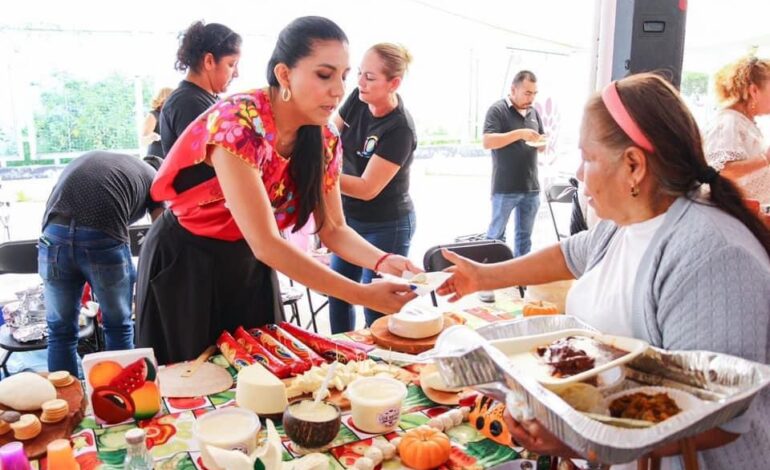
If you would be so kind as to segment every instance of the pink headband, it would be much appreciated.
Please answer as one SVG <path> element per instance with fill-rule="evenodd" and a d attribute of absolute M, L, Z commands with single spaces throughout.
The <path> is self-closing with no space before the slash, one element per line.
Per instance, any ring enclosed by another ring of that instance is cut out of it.
<path fill-rule="evenodd" d="M 602 92 L 602 100 L 614 120 L 618 125 L 636 145 L 649 152 L 654 152 L 654 147 L 630 115 L 621 100 L 614 80 L 606 86 Z"/>

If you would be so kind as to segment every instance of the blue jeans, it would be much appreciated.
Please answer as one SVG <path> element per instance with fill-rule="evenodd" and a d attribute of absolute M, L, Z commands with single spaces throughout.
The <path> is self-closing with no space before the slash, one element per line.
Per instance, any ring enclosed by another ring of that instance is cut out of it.
<path fill-rule="evenodd" d="M 48 345 L 48 366 L 50 371 L 66 370 L 77 376 L 78 371 L 77 343 L 78 339 L 78 318 L 83 288 L 86 281 L 90 284 L 102 311 L 102 319 L 107 350 L 133 349 L 132 297 L 136 274 L 131 258 L 129 245 L 98 230 L 75 225 L 74 221 L 70 226 L 51 224 L 46 226 L 38 244 L 38 270 L 44 284 L 44 294 L 49 332 Z"/>
<path fill-rule="evenodd" d="M 487 238 L 505 241 L 505 232 L 511 213 L 515 208 L 515 238 L 514 257 L 526 255 L 531 250 L 531 236 L 535 220 L 540 204 L 540 192 L 522 192 L 520 193 L 496 193 L 492 195 L 492 219 L 487 232 Z"/>
<path fill-rule="evenodd" d="M 416 227 L 416 217 L 414 211 L 398 219 L 386 222 L 362 222 L 348 217 L 346 220 L 348 225 L 370 243 L 383 251 L 406 256 Z M 333 334 L 351 331 L 355 328 L 355 307 L 341 300 L 330 297 L 329 302 L 330 322 L 331 330 Z M 373 271 L 349 263 L 338 256 L 334 255 L 331 260 L 331 268 L 336 272 L 356 282 L 370 283 L 374 275 Z M 383 314 L 364 307 L 364 313 L 367 327 Z"/>

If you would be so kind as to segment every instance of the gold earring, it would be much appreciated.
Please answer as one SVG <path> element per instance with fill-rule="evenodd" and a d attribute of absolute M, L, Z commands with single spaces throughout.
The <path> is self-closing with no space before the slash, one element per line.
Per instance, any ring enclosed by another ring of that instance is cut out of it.
<path fill-rule="evenodd" d="M 634 196 L 634 198 L 638 196 L 640 191 L 638 186 L 635 184 L 631 186 L 631 188 L 630 193 L 633 198 Z"/>
<path fill-rule="evenodd" d="M 286 88 L 282 88 L 281 91 L 281 98 L 284 102 L 288 102 L 291 98 L 291 93 L 290 89 Z"/>
<path fill-rule="evenodd" d="M 756 109 L 756 101 L 752 100 L 750 107 L 750 108 L 753 113 Z"/>

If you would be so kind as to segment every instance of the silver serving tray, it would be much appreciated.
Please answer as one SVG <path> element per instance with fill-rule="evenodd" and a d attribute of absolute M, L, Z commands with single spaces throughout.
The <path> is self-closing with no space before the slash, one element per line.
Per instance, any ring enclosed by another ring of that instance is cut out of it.
<path fill-rule="evenodd" d="M 684 390 L 705 401 L 707 405 L 683 412 L 647 429 L 626 429 L 601 423 L 572 408 L 558 396 L 530 377 L 518 374 L 510 367 L 506 356 L 490 345 L 489 341 L 544 333 L 572 328 L 595 329 L 573 317 L 561 315 L 535 317 L 491 324 L 475 331 L 463 326 L 450 327 L 440 335 L 434 349 L 421 355 L 421 360 L 434 360 L 447 386 L 454 387 L 470 386 L 507 404 L 514 417 L 525 419 L 536 418 L 551 432 L 589 461 L 610 464 L 629 462 L 641 457 L 662 444 L 700 433 L 726 423 L 746 410 L 756 395 L 770 383 L 770 366 L 727 355 L 704 351 L 667 351 L 652 347 L 626 365 L 626 388 L 641 385 L 659 385 Z"/>

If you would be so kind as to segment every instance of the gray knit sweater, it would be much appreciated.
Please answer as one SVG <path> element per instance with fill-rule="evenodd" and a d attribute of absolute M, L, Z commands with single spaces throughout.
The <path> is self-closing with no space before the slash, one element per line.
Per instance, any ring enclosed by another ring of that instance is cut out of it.
<path fill-rule="evenodd" d="M 767 364 L 770 359 L 770 260 L 762 246 L 743 224 L 714 206 L 680 197 L 669 209 L 662 225 L 653 238 L 642 258 L 636 278 L 632 301 L 632 317 L 634 336 L 666 350 L 706 350 L 728 354 Z M 720 448 L 699 453 L 700 468 L 711 470 L 770 468 L 770 390 L 766 389 L 754 401 L 748 412 L 721 427 L 726 431 L 742 434 L 736 441 Z M 602 259 L 617 229 L 614 223 L 604 220 L 590 231 L 581 233 L 562 241 L 561 248 L 570 271 L 578 278 Z"/>

